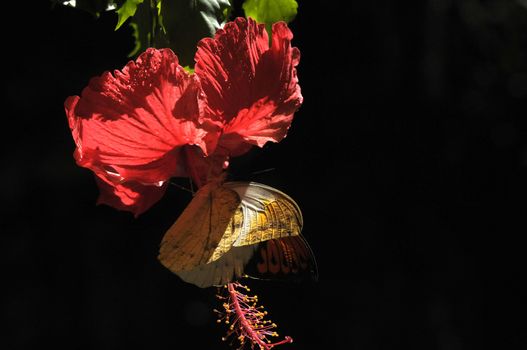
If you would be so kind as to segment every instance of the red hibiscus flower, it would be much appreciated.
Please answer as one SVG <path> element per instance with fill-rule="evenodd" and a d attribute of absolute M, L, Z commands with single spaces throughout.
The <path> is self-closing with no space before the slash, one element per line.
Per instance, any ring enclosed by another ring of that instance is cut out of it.
<path fill-rule="evenodd" d="M 82 97 L 72 96 L 65 101 L 65 109 L 77 148 L 74 155 L 78 165 L 91 169 L 100 180 L 101 194 L 98 202 L 109 204 L 119 209 L 130 210 L 137 215 L 147 209 L 161 197 L 165 190 L 164 182 L 173 176 L 188 176 L 181 160 L 183 145 L 196 145 L 206 154 L 215 141 L 207 135 L 207 124 L 201 116 L 202 103 L 197 79 L 186 72 L 178 63 L 177 57 L 169 50 L 149 49 L 134 62 L 130 62 L 120 71 L 115 71 L 113 75 L 107 72 L 100 77 L 93 78 L 82 93 Z"/>
<path fill-rule="evenodd" d="M 251 19 L 238 18 L 234 21 L 226 24 L 224 28 L 217 31 L 215 37 L 202 39 L 198 44 L 198 50 L 195 57 L 195 73 L 199 78 L 207 100 L 204 111 L 206 116 L 219 125 L 217 146 L 211 156 L 205 158 L 193 157 L 194 164 L 213 159 L 217 169 L 211 173 L 218 173 L 217 166 L 226 162 L 230 156 L 237 156 L 246 152 L 254 145 L 261 147 L 268 141 L 278 142 L 284 138 L 291 124 L 294 113 L 302 104 L 302 97 L 295 68 L 299 62 L 300 54 L 298 49 L 291 46 L 292 33 L 284 22 L 274 24 L 272 30 L 272 45 L 269 47 L 269 39 L 264 25 L 258 25 Z"/>
<path fill-rule="evenodd" d="M 178 63 L 177 57 L 168 49 L 149 49 L 134 62 L 128 63 L 121 71 L 107 72 L 100 77 L 93 78 L 80 96 L 71 96 L 65 102 L 65 109 L 76 145 L 75 158 L 79 165 L 90 169 L 96 174 L 101 192 L 99 202 L 139 215 L 160 199 L 166 188 L 166 183 L 171 177 L 190 176 L 200 186 L 220 174 L 227 165 L 229 157 L 245 153 L 253 145 L 262 146 L 268 141 L 278 142 L 284 137 L 302 100 L 295 69 L 299 59 L 299 51 L 290 45 L 292 35 L 285 23 L 274 24 L 271 47 L 263 25 L 258 25 L 252 20 L 238 18 L 217 32 L 214 38 L 203 39 L 198 45 L 195 74 L 189 75 Z"/>

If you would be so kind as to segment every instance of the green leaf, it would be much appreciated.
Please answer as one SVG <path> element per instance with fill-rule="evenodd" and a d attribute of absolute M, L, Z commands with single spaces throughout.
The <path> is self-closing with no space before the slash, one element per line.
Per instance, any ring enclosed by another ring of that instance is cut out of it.
<path fill-rule="evenodd" d="M 297 13 L 298 3 L 294 0 L 246 0 L 243 5 L 243 7 L 246 17 L 251 17 L 258 23 L 265 23 L 269 34 L 273 23 L 280 21 L 284 21 L 288 23 L 294 19 Z"/>
<path fill-rule="evenodd" d="M 159 23 L 160 28 L 162 29 L 164 33 L 166 33 L 166 29 L 165 29 L 161 12 L 162 4 L 162 0 L 158 0 L 156 7 L 157 9 L 157 15 Z"/>
<path fill-rule="evenodd" d="M 193 74 L 195 70 L 189 66 L 185 66 L 183 67 L 189 74 Z"/>
<path fill-rule="evenodd" d="M 133 17 L 131 17 L 130 25 L 133 31 L 133 36 L 135 40 L 135 45 L 133 50 L 129 53 L 128 57 L 134 57 L 145 51 L 149 47 L 153 47 L 160 48 L 169 47 L 169 43 L 165 31 L 160 14 L 160 0 L 156 3 L 148 1 L 145 1 L 137 6 L 137 9 Z M 162 2 L 164 4 L 166 0 Z"/>
<path fill-rule="evenodd" d="M 138 54 L 141 48 L 142 47 L 143 47 L 147 40 L 147 38 L 142 39 L 140 32 L 138 24 L 134 22 L 131 22 L 130 25 L 133 31 L 133 35 L 134 39 L 135 42 L 134 47 L 130 53 L 128 55 L 129 58 L 134 56 Z"/>
<path fill-rule="evenodd" d="M 215 34 L 216 30 L 222 27 L 226 22 L 231 6 L 229 0 L 163 0 L 161 8 L 161 14 L 164 27 L 166 31 L 166 37 L 169 47 L 177 54 L 181 65 L 193 67 L 194 63 L 194 55 L 197 49 L 197 42 L 205 37 L 211 37 Z"/>
<path fill-rule="evenodd" d="M 153 20 L 151 10 L 149 5 L 149 1 L 141 3 L 137 6 L 136 11 L 133 17 L 131 18 L 130 25 L 133 31 L 133 36 L 135 40 L 135 45 L 132 51 L 128 55 L 128 57 L 133 57 L 145 51 L 149 47 L 154 45 L 152 36 Z"/>
<path fill-rule="evenodd" d="M 116 26 L 115 30 L 119 29 L 126 20 L 130 17 L 134 16 L 136 12 L 137 8 L 139 4 L 143 3 L 143 0 L 126 0 L 122 5 L 117 11 L 118 17 L 118 22 Z"/>
<path fill-rule="evenodd" d="M 224 22 L 229 21 L 231 13 L 232 13 L 232 4 L 231 6 L 224 8 L 223 12 L 223 16 L 225 20 L 226 21 Z"/>

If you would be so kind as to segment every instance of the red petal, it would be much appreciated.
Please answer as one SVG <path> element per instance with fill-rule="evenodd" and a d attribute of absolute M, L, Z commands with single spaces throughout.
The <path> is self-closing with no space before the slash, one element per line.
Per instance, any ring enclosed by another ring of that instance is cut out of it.
<path fill-rule="evenodd" d="M 267 141 L 278 142 L 284 138 L 291 124 L 295 108 L 292 113 L 288 110 L 283 112 L 279 110 L 275 102 L 267 98 L 262 98 L 254 103 L 249 109 L 242 109 L 234 119 L 224 128 L 225 138 L 230 134 L 235 134 L 240 135 L 243 140 L 249 143 L 262 147 Z M 222 139 L 221 144 L 225 143 Z"/>
<path fill-rule="evenodd" d="M 233 22 L 228 23 L 223 30 L 218 30 L 214 38 L 203 39 L 198 45 L 195 72 L 200 78 L 207 100 L 206 112 L 224 124 L 223 135 L 220 144 L 234 151 L 244 149 L 240 143 L 248 143 L 260 146 L 269 141 L 277 142 L 284 138 L 291 123 L 294 113 L 302 103 L 302 98 L 295 68 L 299 61 L 300 55 L 298 49 L 291 47 L 292 33 L 284 22 L 276 23 L 273 27 L 271 48 L 264 25 L 258 25 L 251 19 L 238 18 Z M 238 138 L 238 143 L 232 142 Z"/>
<path fill-rule="evenodd" d="M 147 185 L 143 185 L 137 182 L 132 181 L 121 183 L 113 183 L 106 178 L 102 178 L 95 176 L 100 189 L 100 194 L 97 204 L 105 204 L 120 210 L 131 211 L 136 217 L 146 211 L 162 197 L 166 190 L 167 185 L 165 184 L 161 186 Z"/>
<path fill-rule="evenodd" d="M 172 176 L 183 175 L 187 172 L 179 161 L 179 147 L 188 144 L 198 145 L 206 152 L 209 147 L 214 147 L 215 139 L 209 138 L 209 144 L 205 143 L 206 130 L 200 127 L 200 100 L 196 78 L 189 76 L 178 63 L 177 57 L 169 50 L 149 49 L 134 62 L 130 62 L 120 71 L 115 71 L 113 75 L 107 72 L 100 77 L 93 78 L 88 87 L 83 90 L 82 97 L 74 96 L 68 98 L 64 104 L 73 136 L 77 146 L 76 157 L 78 164 L 91 169 L 100 176 L 114 176 L 116 172 L 123 180 L 141 183 L 156 183 L 166 180 Z"/>

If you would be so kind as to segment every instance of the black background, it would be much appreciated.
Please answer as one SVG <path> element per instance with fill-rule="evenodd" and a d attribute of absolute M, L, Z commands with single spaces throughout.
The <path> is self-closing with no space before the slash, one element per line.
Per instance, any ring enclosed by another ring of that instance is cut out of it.
<path fill-rule="evenodd" d="M 298 68 L 304 101 L 285 140 L 233 161 L 231 171 L 233 178 L 256 180 L 281 189 L 297 200 L 305 216 L 304 233 L 317 257 L 321 280 L 316 284 L 251 283 L 283 335 L 291 335 L 295 341 L 288 349 L 427 349 L 452 350 L 492 348 L 518 349 L 527 346 L 524 256 L 525 213 L 527 77 L 527 9 L 515 1 L 408 1 L 301 1 L 298 16 L 291 25 L 303 57 Z M 2 81 L 5 101 L 2 116 L 1 221 L 3 279 L 2 316 L 6 321 L 0 341 L 2 349 L 228 349 L 221 339 L 226 327 L 215 324 L 213 290 L 203 290 L 182 282 L 156 260 L 159 240 L 190 199 L 190 195 L 173 186 L 154 208 L 135 220 L 131 214 L 95 204 L 98 192 L 92 173 L 75 165 L 72 155 L 74 147 L 62 106 L 66 96 L 79 94 L 91 77 L 123 66 L 133 45 L 128 29 L 114 32 L 115 13 L 104 13 L 98 20 L 86 13 L 41 1 L 37 4 L 21 3 L 4 12 Z"/>

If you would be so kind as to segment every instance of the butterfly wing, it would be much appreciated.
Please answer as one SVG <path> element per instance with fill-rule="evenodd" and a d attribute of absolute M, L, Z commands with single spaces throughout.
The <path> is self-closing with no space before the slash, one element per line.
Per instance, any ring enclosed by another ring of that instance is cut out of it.
<path fill-rule="evenodd" d="M 160 247 L 159 259 L 162 264 L 176 274 L 181 271 L 191 270 L 200 265 L 206 264 L 213 256 L 215 251 L 225 249 L 225 244 L 220 244 L 223 236 L 229 236 L 238 231 L 236 227 L 236 218 L 240 219 L 241 213 L 235 214 L 239 210 L 240 199 L 237 193 L 214 183 L 210 183 L 199 190 L 187 207 L 176 221 L 163 237 Z"/>
<path fill-rule="evenodd" d="M 186 281 L 201 287 L 225 284 L 245 274 L 245 268 L 258 250 L 263 257 L 262 249 L 270 252 L 274 243 L 266 243 L 283 240 L 277 238 L 299 238 L 279 243 L 279 255 L 284 254 L 283 263 L 295 270 L 297 265 L 303 267 L 297 271 L 308 270 L 316 265 L 310 249 L 304 239 L 299 236 L 302 229 L 303 219 L 299 207 L 289 196 L 274 188 L 254 182 L 227 182 L 221 186 L 212 184 L 206 185 L 196 193 L 194 198 L 172 227 L 168 230 L 162 241 L 159 258 L 162 264 Z M 269 255 L 267 268 L 270 272 L 274 267 L 274 255 Z M 259 274 L 261 278 L 271 276 L 266 272 Z"/>
<path fill-rule="evenodd" d="M 239 235 L 233 246 L 239 246 L 252 245 L 272 239 L 291 236 L 298 236 L 302 230 L 303 220 L 301 212 L 299 207 L 293 199 L 284 193 L 272 187 L 254 182 L 228 182 L 223 185 L 236 192 L 241 200 L 240 204 L 243 214 L 243 224 Z"/>
<path fill-rule="evenodd" d="M 244 269 L 248 262 L 253 258 L 255 249 L 257 249 L 257 245 L 250 245 L 252 246 L 233 247 L 218 259 L 209 263 L 200 265 L 191 270 L 181 271 L 177 273 L 180 278 L 201 288 L 213 286 L 219 286 L 224 285 L 244 275 Z"/>
<path fill-rule="evenodd" d="M 308 243 L 302 235 L 298 235 L 265 241 L 258 244 L 252 259 L 248 263 L 244 272 L 251 277 L 259 279 L 288 280 L 306 280 L 304 279 L 318 280 L 318 271 L 316 261 L 313 253 Z"/>
<path fill-rule="evenodd" d="M 305 238 L 299 235 L 264 241 L 256 244 L 237 247 L 233 247 L 218 259 L 212 262 L 200 265 L 191 270 L 179 271 L 178 275 L 186 282 L 194 284 L 199 287 L 220 286 L 246 275 L 253 278 L 267 280 L 292 280 L 296 281 L 305 280 L 318 280 L 318 272 L 315 257 Z"/>

